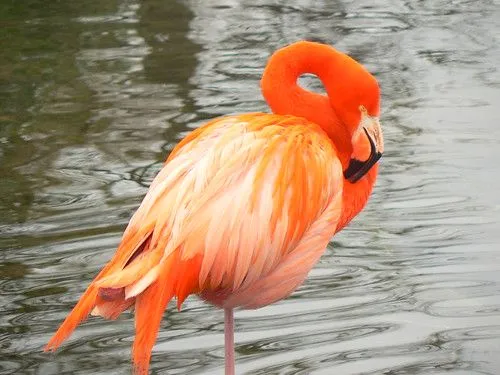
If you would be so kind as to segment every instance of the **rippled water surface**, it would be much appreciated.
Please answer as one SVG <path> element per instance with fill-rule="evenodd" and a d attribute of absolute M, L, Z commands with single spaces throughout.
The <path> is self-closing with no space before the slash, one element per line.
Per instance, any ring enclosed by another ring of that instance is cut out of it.
<path fill-rule="evenodd" d="M 377 186 L 366 210 L 330 244 L 330 248 L 302 287 L 288 299 L 258 311 L 237 311 L 237 370 L 246 374 L 500 374 L 500 125 L 500 22 L 500 4 L 495 1 L 309 0 L 293 1 L 247 0 L 166 1 L 154 0 L 88 0 L 0 2 L 0 374 L 129 374 L 129 360 L 134 324 L 130 313 L 111 323 L 94 317 L 80 327 L 56 355 L 43 354 L 41 349 L 88 283 L 114 251 L 124 227 L 171 148 L 191 129 L 217 115 L 267 109 L 259 93 L 258 81 L 268 55 L 278 47 L 302 38 L 325 41 L 354 56 L 376 75 L 382 87 L 386 149 Z M 182 313 L 167 311 L 151 363 L 154 374 L 221 374 L 223 370 L 223 313 L 191 297 Z"/>

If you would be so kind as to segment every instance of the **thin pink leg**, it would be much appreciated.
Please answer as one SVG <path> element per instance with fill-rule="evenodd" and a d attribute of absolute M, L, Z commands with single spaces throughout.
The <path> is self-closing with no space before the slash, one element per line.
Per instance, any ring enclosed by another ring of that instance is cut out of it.
<path fill-rule="evenodd" d="M 225 308 L 224 311 L 225 325 L 224 329 L 225 335 L 225 375 L 235 375 L 235 367 L 234 344 L 234 323 L 233 308 Z"/>

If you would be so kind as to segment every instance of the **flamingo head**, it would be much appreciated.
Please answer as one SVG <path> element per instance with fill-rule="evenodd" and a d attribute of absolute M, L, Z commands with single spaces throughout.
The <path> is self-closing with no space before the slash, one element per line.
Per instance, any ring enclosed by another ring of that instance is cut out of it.
<path fill-rule="evenodd" d="M 353 184 L 364 176 L 381 157 L 384 151 L 384 146 L 383 135 L 378 117 L 369 115 L 367 110 L 363 105 L 359 105 L 359 110 L 361 115 L 359 125 L 354 132 L 351 139 L 353 151 L 351 155 L 348 167 L 344 172 L 344 177 Z"/>

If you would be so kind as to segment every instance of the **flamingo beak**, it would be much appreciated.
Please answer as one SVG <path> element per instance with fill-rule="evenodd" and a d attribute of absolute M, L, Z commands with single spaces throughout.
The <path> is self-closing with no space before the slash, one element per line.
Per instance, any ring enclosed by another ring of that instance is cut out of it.
<path fill-rule="evenodd" d="M 370 145 L 370 154 L 369 158 L 365 161 L 360 161 L 354 158 L 350 160 L 348 167 L 344 172 L 344 178 L 348 180 L 349 182 L 354 183 L 361 179 L 382 156 L 382 152 L 377 151 L 374 141 L 365 127 L 363 129 L 369 141 Z"/>
<path fill-rule="evenodd" d="M 362 115 L 361 120 L 360 127 L 355 137 L 359 137 L 361 134 L 361 129 L 364 133 L 369 143 L 370 151 L 368 158 L 362 161 L 357 158 L 353 157 L 350 160 L 348 167 L 344 172 L 344 178 L 348 180 L 349 182 L 354 183 L 360 180 L 378 161 L 381 157 L 384 149 L 383 136 L 378 118 L 369 116 L 364 106 L 360 106 L 360 110 Z"/>

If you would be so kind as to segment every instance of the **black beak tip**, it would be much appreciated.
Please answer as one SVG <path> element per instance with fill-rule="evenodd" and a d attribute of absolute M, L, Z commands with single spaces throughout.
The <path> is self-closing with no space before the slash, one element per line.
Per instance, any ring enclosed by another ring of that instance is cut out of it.
<path fill-rule="evenodd" d="M 364 162 L 362 162 L 356 159 L 351 159 L 348 168 L 344 172 L 344 178 L 350 182 L 354 183 L 360 180 L 371 168 L 374 165 L 379 161 L 383 153 L 377 152 L 373 157 Z"/>

